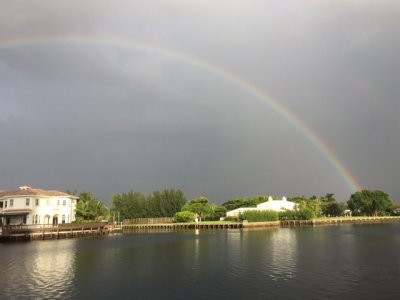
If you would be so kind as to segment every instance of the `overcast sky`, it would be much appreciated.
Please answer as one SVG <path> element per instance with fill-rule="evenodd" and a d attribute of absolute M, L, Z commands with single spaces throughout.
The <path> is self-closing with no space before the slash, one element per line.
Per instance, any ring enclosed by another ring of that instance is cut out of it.
<path fill-rule="evenodd" d="M 112 194 L 136 190 L 145 193 L 164 188 L 181 188 L 188 197 L 205 196 L 217 204 L 236 197 L 260 195 L 289 196 L 334 193 L 340 201 L 348 200 L 352 190 L 330 162 L 304 134 L 270 106 L 236 84 L 210 71 L 166 54 L 169 50 L 185 54 L 234 74 L 273 97 L 311 127 L 364 188 L 384 190 L 396 200 L 400 200 L 400 1 L 392 0 L 244 0 L 108 1 L 0 0 L 0 190 L 26 185 L 47 189 L 88 191 L 109 204 Z M 122 47 L 111 40 L 125 40 L 154 46 L 146 48 Z M 81 40 L 60 42 L 66 36 L 81 36 Z M 30 40 L 38 42 L 12 44 L 15 40 Z M 92 43 L 96 39 L 109 40 L 109 43 Z"/>

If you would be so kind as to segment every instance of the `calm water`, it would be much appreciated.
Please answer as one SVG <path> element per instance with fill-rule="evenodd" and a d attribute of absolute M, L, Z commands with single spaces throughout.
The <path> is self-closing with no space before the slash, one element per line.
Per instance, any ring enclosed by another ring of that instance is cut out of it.
<path fill-rule="evenodd" d="M 48 299 L 60 298 L 99 299 L 113 298 L 119 299 L 237 299 L 399 299 L 400 269 L 400 223 L 379 225 L 354 225 L 321 227 L 282 228 L 255 230 L 200 231 L 114 236 L 98 239 L 78 239 L 0 244 L 0 298 L 5 299 L 11 298 Z"/>

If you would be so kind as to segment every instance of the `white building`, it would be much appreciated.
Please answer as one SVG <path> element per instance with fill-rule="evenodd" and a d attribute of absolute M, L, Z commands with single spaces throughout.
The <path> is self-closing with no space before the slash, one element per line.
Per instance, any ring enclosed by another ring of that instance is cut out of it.
<path fill-rule="evenodd" d="M 28 186 L 22 186 L 15 190 L 0 190 L 0 215 L 3 225 L 15 225 L 24 224 L 31 225 L 36 224 L 57 225 L 60 223 L 69 223 L 75 220 L 75 210 L 78 197 L 63 192 L 52 190 L 45 190 L 32 188 Z"/>
<path fill-rule="evenodd" d="M 273 200 L 271 196 L 270 198 L 269 196 L 268 201 L 258 204 L 257 207 L 244 207 L 233 210 L 227 212 L 227 217 L 236 217 L 240 214 L 246 211 L 263 211 L 270 210 L 279 212 L 280 211 L 289 210 L 293 210 L 297 207 L 295 203 L 287 200 L 285 196 L 280 200 Z"/>

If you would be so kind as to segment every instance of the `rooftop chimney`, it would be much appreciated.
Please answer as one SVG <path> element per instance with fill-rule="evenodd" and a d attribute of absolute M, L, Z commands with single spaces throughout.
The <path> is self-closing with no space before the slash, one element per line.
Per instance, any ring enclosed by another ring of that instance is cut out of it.
<path fill-rule="evenodd" d="M 27 190 L 32 188 L 29 186 L 21 186 L 20 185 L 19 190 Z"/>

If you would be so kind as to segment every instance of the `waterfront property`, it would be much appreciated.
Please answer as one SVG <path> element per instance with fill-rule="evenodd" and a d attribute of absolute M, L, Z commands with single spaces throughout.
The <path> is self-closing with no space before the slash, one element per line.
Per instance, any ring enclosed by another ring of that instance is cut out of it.
<path fill-rule="evenodd" d="M 281 211 L 287 210 L 291 210 L 295 209 L 296 205 L 294 202 L 288 201 L 287 201 L 286 197 L 283 197 L 283 198 L 279 200 L 275 200 L 270 196 L 267 201 L 259 204 L 255 207 L 243 207 L 232 210 L 227 212 L 227 217 L 236 217 L 240 215 L 242 213 L 246 211 L 263 211 L 270 210 L 278 212 Z"/>
<path fill-rule="evenodd" d="M 0 215 L 3 225 L 34 225 L 38 224 L 51 225 L 56 225 L 66 223 L 72 223 L 75 219 L 75 210 L 78 197 L 62 192 L 54 190 L 47 190 L 32 188 L 28 186 L 22 186 L 14 190 L 0 190 Z"/>

